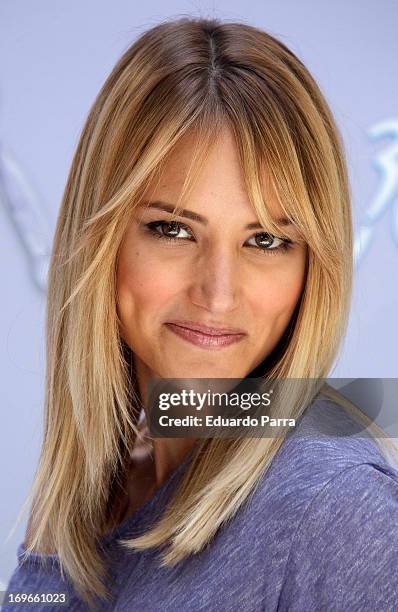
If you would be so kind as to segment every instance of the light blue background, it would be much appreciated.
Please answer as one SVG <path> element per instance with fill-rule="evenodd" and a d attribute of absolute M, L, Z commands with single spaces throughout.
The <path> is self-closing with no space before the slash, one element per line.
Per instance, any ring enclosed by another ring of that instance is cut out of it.
<path fill-rule="evenodd" d="M 7 147 L 37 196 L 39 212 L 48 224 L 47 245 L 50 241 L 71 161 L 85 117 L 100 88 L 119 56 L 140 33 L 163 19 L 184 15 L 213 16 L 257 25 L 275 35 L 292 49 L 307 65 L 329 101 L 344 139 L 350 171 L 355 225 L 359 226 L 384 184 L 374 165 L 377 157 L 398 142 L 398 134 L 371 142 L 369 129 L 386 120 L 398 122 L 396 63 L 398 55 L 398 4 L 393 0 L 378 0 L 319 2 L 315 0 L 283 1 L 162 2 L 148 0 L 144 2 L 85 0 L 23 2 L 19 0 L 3 0 L 0 6 L 0 144 Z M 0 266 L 2 297 L 0 341 L 2 432 L 1 459 L 2 489 L 0 516 L 0 580 L 4 585 L 16 563 L 15 549 L 24 536 L 25 518 L 10 540 L 6 539 L 29 488 L 37 462 L 42 425 L 45 293 L 36 286 L 24 245 L 7 208 L 0 203 Z M 395 188 L 384 213 L 372 227 L 371 247 L 356 269 L 354 296 L 348 333 L 332 377 L 398 377 L 396 353 L 398 302 L 397 276 L 398 248 L 392 237 L 394 222 L 398 225 L 398 194 Z M 396 152 L 389 176 L 394 183 L 398 175 L 398 156 Z"/>

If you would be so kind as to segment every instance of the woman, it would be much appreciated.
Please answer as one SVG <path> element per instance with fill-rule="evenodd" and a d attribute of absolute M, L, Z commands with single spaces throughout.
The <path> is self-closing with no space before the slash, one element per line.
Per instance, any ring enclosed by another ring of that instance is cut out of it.
<path fill-rule="evenodd" d="M 376 430 L 369 420 L 326 384 L 315 394 L 312 385 L 302 385 L 281 407 L 299 426 L 281 436 L 226 438 L 150 437 L 148 383 L 154 378 L 247 378 L 320 380 L 328 375 L 341 343 L 349 312 L 352 268 L 352 231 L 348 180 L 341 140 L 326 101 L 306 68 L 294 54 L 272 36 L 247 24 L 185 18 L 161 23 L 143 34 L 123 55 L 102 88 L 87 119 L 72 164 L 57 223 L 48 286 L 46 409 L 44 441 L 34 486 L 26 539 L 18 549 L 19 562 L 8 587 L 9 592 L 66 594 L 68 610 L 371 610 L 393 610 L 398 606 L 393 577 L 397 569 L 398 472 L 387 463 L 387 453 L 370 437 Z M 353 417 L 370 433 L 357 437 Z M 31 609 L 49 608 L 39 597 Z"/>

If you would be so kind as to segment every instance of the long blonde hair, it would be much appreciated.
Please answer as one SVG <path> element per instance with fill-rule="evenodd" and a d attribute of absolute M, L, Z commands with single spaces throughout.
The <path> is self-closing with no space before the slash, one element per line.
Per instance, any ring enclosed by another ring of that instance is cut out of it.
<path fill-rule="evenodd" d="M 140 405 L 134 372 L 130 371 L 119 332 L 115 277 L 118 251 L 127 224 L 149 181 L 156 180 L 165 158 L 189 131 L 197 135 L 196 154 L 180 200 L 188 193 L 213 141 L 226 123 L 233 129 L 250 200 L 265 228 L 274 233 L 284 231 L 272 219 L 264 199 L 264 188 L 272 189 L 287 216 L 296 224 L 309 248 L 305 286 L 292 320 L 275 350 L 264 360 L 262 371 L 265 378 L 325 379 L 336 357 L 346 327 L 351 297 L 352 269 L 352 229 L 349 188 L 342 141 L 329 108 L 316 83 L 300 60 L 283 44 L 269 34 L 247 24 L 222 22 L 217 19 L 183 18 L 162 22 L 144 33 L 123 54 L 102 87 L 87 117 L 72 163 L 58 216 L 48 280 L 44 435 L 38 468 L 29 499 L 32 504 L 26 539 L 27 552 L 56 553 L 78 593 L 91 605 L 93 593 L 106 597 L 106 569 L 97 547 L 98 539 L 105 530 L 111 492 L 122 477 L 136 439 Z M 203 439 L 175 496 L 158 523 L 149 531 L 126 545 L 139 550 L 168 543 L 160 561 L 170 565 L 203 549 L 226 519 L 230 519 L 253 490 L 284 440 L 280 438 Z M 290 401 L 289 416 L 298 419 L 312 398 L 309 394 Z M 338 401 L 339 396 L 326 386 L 322 391 Z"/>

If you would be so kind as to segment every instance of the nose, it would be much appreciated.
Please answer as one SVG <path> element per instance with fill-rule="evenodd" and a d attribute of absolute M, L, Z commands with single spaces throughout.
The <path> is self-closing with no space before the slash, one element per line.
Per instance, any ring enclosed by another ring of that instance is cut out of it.
<path fill-rule="evenodd" d="M 234 310 L 237 306 L 238 302 L 240 287 L 238 254 L 226 246 L 224 241 L 224 245 L 214 245 L 208 247 L 192 270 L 191 282 L 189 292 L 191 302 L 197 306 L 204 308 L 215 314 L 220 314 Z"/>

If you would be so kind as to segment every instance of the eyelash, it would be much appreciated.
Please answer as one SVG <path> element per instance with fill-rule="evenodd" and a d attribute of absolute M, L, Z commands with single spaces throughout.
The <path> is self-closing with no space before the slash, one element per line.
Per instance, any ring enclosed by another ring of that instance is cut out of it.
<path fill-rule="evenodd" d="M 282 238 L 272 235 L 267 232 L 257 232 L 254 236 L 263 234 L 264 233 L 283 241 L 279 246 L 269 249 L 247 245 L 251 248 L 254 248 L 264 254 L 273 256 L 286 253 L 287 251 L 291 249 L 294 242 L 289 239 Z M 151 236 L 157 239 L 175 242 L 183 240 L 189 240 L 186 238 L 178 238 L 166 236 L 158 233 L 155 228 L 159 226 L 167 226 L 172 223 L 162 220 L 145 223 L 144 226 Z M 189 227 L 180 222 L 174 222 L 178 229 L 183 229 L 190 233 L 192 232 Z"/>

